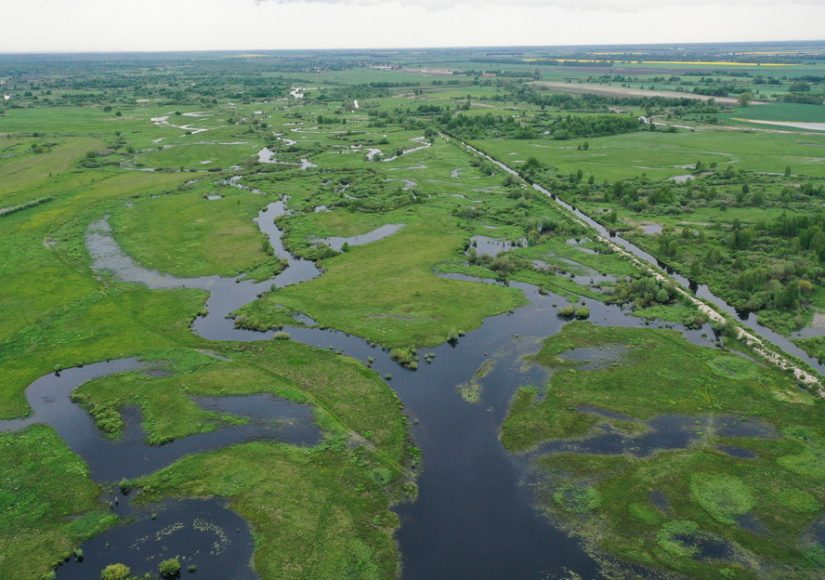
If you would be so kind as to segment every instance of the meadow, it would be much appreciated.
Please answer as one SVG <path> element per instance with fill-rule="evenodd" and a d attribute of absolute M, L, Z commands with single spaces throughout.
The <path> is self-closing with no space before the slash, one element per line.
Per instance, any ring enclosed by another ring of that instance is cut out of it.
<path fill-rule="evenodd" d="M 224 54 L 141 56 L 135 62 L 100 59 L 35 62 L 19 56 L 0 61 L 0 77 L 11 96 L 0 111 L 0 421 L 31 414 L 25 390 L 35 379 L 81 365 L 136 356 L 146 367 L 87 381 L 71 395 L 106 441 L 121 441 L 137 426 L 152 449 L 249 423 L 248 418 L 202 405 L 203 397 L 265 395 L 308 406 L 321 441 L 308 447 L 266 438 L 192 453 L 129 482 L 97 481 L 87 463 L 46 423 L 0 434 L 0 560 L 2 578 L 50 578 L 89 539 L 128 524 L 107 501 L 127 486 L 137 506 L 184 498 L 219 498 L 250 525 L 255 547 L 250 566 L 261 578 L 393 578 L 404 574 L 398 504 L 415 502 L 417 477 L 429 466 L 414 442 L 436 426 L 410 421 L 388 368 L 300 342 L 303 331 L 383 349 L 397 373 L 410 373 L 466 340 L 482 353 L 485 320 L 503 320 L 529 303 L 530 292 L 553 295 L 550 315 L 562 330 L 519 363 L 549 372 L 548 379 L 520 387 L 498 416 L 502 449 L 526 465 L 532 501 L 552 523 L 579 541 L 605 570 L 698 577 L 818 577 L 825 565 L 825 547 L 815 533 L 822 514 L 822 401 L 703 316 L 665 282 L 656 281 L 524 181 L 459 145 L 466 140 L 621 234 L 817 355 L 825 353 L 820 335 L 800 335 L 823 311 L 825 132 L 750 123 L 746 120 L 821 123 L 825 78 L 821 56 L 732 62 L 698 47 L 687 62 L 658 47 L 639 57 L 572 49 L 532 49 L 496 57 L 472 50 L 401 52 L 369 62 L 351 53 L 264 54 L 255 60 Z M 87 242 L 90 226 L 105 217 L 122 252 L 143 268 L 175 278 L 218 277 L 267 282 L 299 259 L 311 260 L 319 273 L 299 284 L 266 286 L 228 318 L 236 328 L 279 331 L 247 340 L 205 340 L 192 325 L 207 313 L 208 291 L 189 288 L 154 290 L 95 267 Z M 535 83 L 572 81 L 726 97 L 748 92 L 770 104 L 750 105 L 542 90 Z M 483 361 L 447 390 L 464 404 L 486 409 L 494 367 Z M 583 322 L 600 302 L 638 317 L 637 329 Z M 258 213 L 279 200 L 287 209 L 274 224 L 257 224 Z M 287 258 L 276 256 L 261 226 L 278 227 Z M 614 446 L 588 448 L 588 441 L 608 434 Z M 687 341 L 687 334 L 709 342 L 715 330 L 717 349 Z"/>

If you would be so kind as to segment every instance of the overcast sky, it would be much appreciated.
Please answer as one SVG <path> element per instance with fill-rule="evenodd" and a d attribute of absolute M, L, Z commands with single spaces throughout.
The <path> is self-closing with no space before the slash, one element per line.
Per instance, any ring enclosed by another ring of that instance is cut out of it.
<path fill-rule="evenodd" d="M 400 47 L 637 43 L 815 39 L 825 39 L 825 0 L 496 0 L 34 0 L 0 0 L 0 52 L 61 51 L 151 51 L 174 50 Z"/>

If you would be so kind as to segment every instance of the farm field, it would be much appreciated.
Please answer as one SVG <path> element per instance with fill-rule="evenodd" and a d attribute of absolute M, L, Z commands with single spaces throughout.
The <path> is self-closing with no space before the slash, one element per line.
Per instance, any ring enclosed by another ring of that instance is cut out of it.
<path fill-rule="evenodd" d="M 492 56 L 481 49 L 404 50 L 372 57 L 337 50 L 243 57 L 233 53 L 164 54 L 58 59 L 7 54 L 0 62 L 0 192 L 0 578 L 440 578 L 459 570 L 467 577 L 640 577 L 819 578 L 825 573 L 824 401 L 825 382 L 825 134 L 825 47 L 804 45 L 794 57 L 780 57 L 758 43 L 738 62 L 723 48 L 694 47 L 679 60 L 665 47 L 601 55 L 598 47 L 509 49 Z"/>

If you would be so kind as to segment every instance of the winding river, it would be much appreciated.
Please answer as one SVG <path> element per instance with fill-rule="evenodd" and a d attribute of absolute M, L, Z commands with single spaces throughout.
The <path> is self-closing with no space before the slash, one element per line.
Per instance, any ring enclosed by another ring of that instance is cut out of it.
<path fill-rule="evenodd" d="M 491 317 L 454 344 L 444 344 L 431 350 L 435 357 L 416 371 L 401 369 L 386 352 L 362 339 L 333 330 L 302 326 L 286 327 L 292 340 L 323 348 L 333 348 L 362 361 L 374 360 L 373 366 L 380 374 L 393 373 L 390 384 L 402 401 L 424 459 L 417 501 L 396 507 L 402 523 L 397 538 L 402 552 L 404 578 L 543 578 L 563 576 L 572 571 L 586 578 L 599 577 L 598 565 L 578 542 L 559 530 L 535 508 L 531 492 L 527 456 L 509 454 L 497 438 L 513 394 L 520 386 L 544 384 L 547 371 L 527 364 L 524 357 L 539 350 L 542 339 L 558 333 L 565 323 L 555 312 L 568 301 L 558 295 L 541 293 L 532 285 L 513 283 L 526 296 L 528 304 L 508 314 Z M 125 435 L 117 442 L 102 436 L 87 413 L 71 401 L 70 392 L 89 380 L 121 372 L 144 372 L 144 364 L 136 359 L 120 359 L 62 371 L 39 378 L 26 391 L 34 414 L 27 419 L 0 422 L 0 431 L 17 430 L 35 422 L 51 425 L 88 464 L 96 481 L 109 482 L 154 471 L 188 454 L 259 438 L 272 438 L 300 445 L 312 445 L 321 437 L 307 407 L 267 396 L 202 398 L 197 401 L 205 407 L 247 417 L 247 423 L 181 439 L 164 446 L 146 445 L 136 411 L 128 411 Z M 122 560 L 137 574 L 156 569 L 158 559 L 179 553 L 186 564 L 197 564 L 200 578 L 251 578 L 252 539 L 246 524 L 217 499 L 170 501 L 146 508 L 131 507 L 128 496 L 119 496 L 112 509 L 129 517 L 126 524 L 116 526 L 83 544 L 84 562 L 70 561 L 57 569 L 59 579 L 93 578 L 104 564 Z M 268 340 L 274 334 L 235 328 L 231 313 L 269 290 L 308 281 L 322 274 L 314 263 L 292 256 L 284 247 L 275 219 L 287 211 L 284 200 L 269 204 L 255 220 L 287 267 L 273 279 L 261 282 L 215 276 L 181 279 L 143 268 L 120 249 L 106 218 L 89 225 L 86 241 L 96 271 L 107 271 L 121 280 L 159 289 L 194 288 L 208 291 L 207 314 L 195 320 L 191 329 L 204 339 L 220 341 Z M 640 327 L 647 323 L 618 306 L 581 298 L 590 309 L 592 324 Z M 479 401 L 472 403 L 462 398 L 459 387 L 471 379 L 483 364 L 491 371 L 480 382 Z M 709 347 L 715 344 L 709 326 L 699 330 L 680 329 L 689 340 Z M 495 283 L 450 274 L 461 283 Z"/>

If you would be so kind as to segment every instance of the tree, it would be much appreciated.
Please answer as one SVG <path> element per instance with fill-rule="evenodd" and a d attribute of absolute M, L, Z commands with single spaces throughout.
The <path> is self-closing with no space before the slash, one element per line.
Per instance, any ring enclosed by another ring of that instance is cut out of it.
<path fill-rule="evenodd" d="M 753 95 L 749 92 L 742 92 L 737 97 L 737 103 L 742 107 L 746 107 L 750 105 L 753 99 Z"/>

